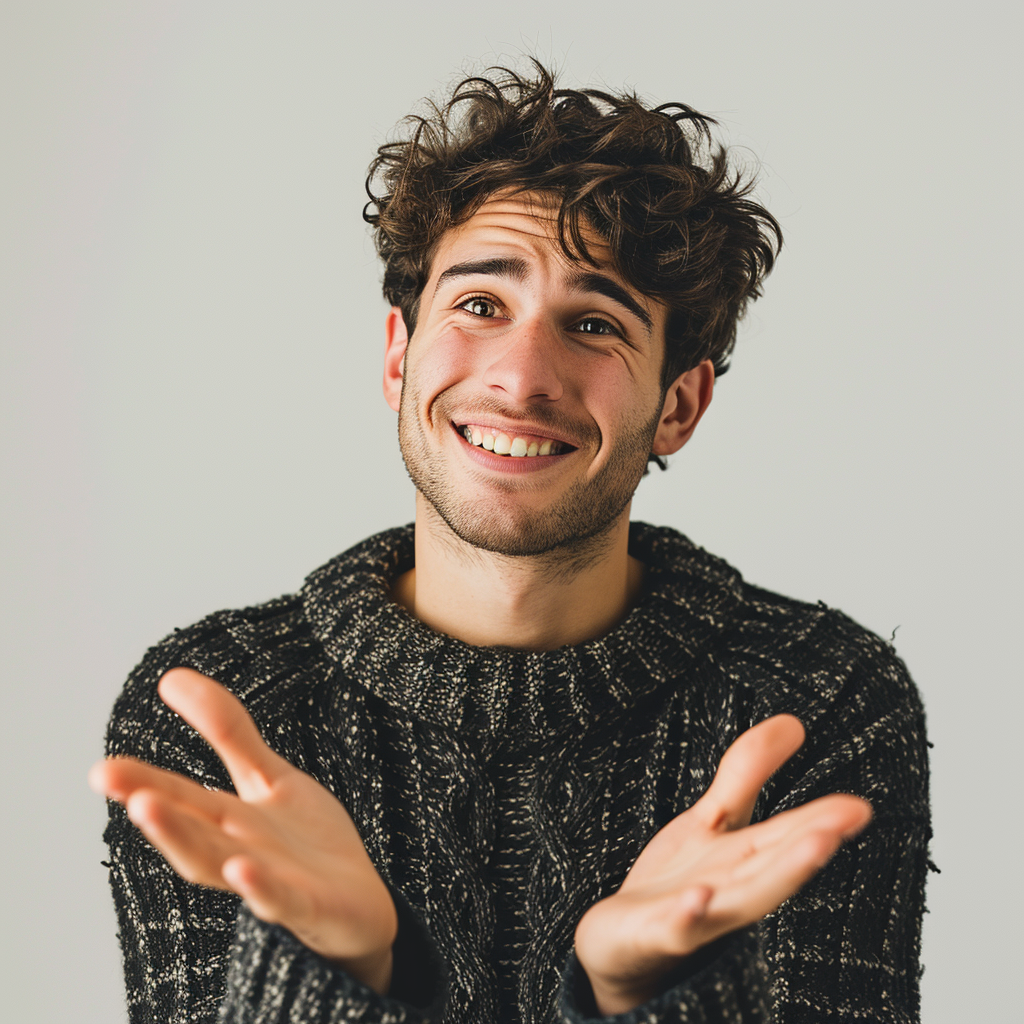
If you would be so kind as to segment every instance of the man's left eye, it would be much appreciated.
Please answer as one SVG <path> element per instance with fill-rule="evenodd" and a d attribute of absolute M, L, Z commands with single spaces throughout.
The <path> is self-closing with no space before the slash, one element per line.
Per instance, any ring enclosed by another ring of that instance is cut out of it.
<path fill-rule="evenodd" d="M 613 325 L 604 319 L 592 317 L 588 317 L 578 323 L 577 330 L 581 333 L 606 335 L 608 334 L 617 335 L 618 331 Z"/>

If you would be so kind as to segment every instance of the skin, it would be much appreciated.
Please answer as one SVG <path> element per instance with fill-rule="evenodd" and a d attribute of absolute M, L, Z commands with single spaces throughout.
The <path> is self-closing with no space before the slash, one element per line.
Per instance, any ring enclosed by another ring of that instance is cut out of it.
<path fill-rule="evenodd" d="M 401 448 L 416 488 L 416 566 L 395 587 L 395 598 L 417 617 L 439 631 L 471 643 L 549 649 L 602 635 L 625 615 L 642 585 L 643 567 L 627 551 L 630 500 L 652 451 L 663 456 L 677 451 L 688 440 L 711 399 L 714 375 L 709 361 L 681 375 L 663 394 L 660 385 L 665 309 L 630 290 L 608 266 L 599 273 L 623 289 L 652 326 L 611 297 L 568 287 L 572 271 L 556 241 L 556 210 L 520 198 L 494 199 L 441 242 L 425 287 L 415 335 L 411 341 L 397 307 L 387 317 L 383 393 L 399 417 Z M 472 450 L 451 425 L 478 422 L 508 431 L 557 432 L 577 449 L 566 456 L 516 460 Z M 496 272 L 440 279 L 453 268 L 496 257 L 523 260 L 530 273 L 521 281 Z M 593 238 L 595 256 L 608 251 Z M 526 464 L 536 472 L 512 473 Z"/>
<path fill-rule="evenodd" d="M 416 567 L 397 581 L 393 597 L 430 627 L 469 643 L 549 649 L 602 635 L 624 618 L 642 586 L 644 568 L 627 551 L 629 504 L 649 452 L 670 455 L 686 443 L 711 400 L 714 374 L 708 361 L 680 375 L 663 393 L 660 385 L 665 309 L 624 285 L 594 237 L 603 285 L 581 288 L 554 237 L 554 212 L 538 197 L 493 197 L 473 217 L 441 239 L 422 298 L 419 320 L 411 340 L 397 307 L 386 319 L 384 397 L 398 413 L 402 453 L 416 486 Z M 228 769 L 238 794 L 214 793 L 189 780 L 127 757 L 102 760 L 89 773 L 93 789 L 125 805 L 132 820 L 184 878 L 239 894 L 259 918 L 288 927 L 302 942 L 383 994 L 389 988 L 397 920 L 392 900 L 369 859 L 348 813 L 328 791 L 267 748 L 240 702 L 216 682 L 188 669 L 173 669 L 159 682 L 160 697 L 208 740 Z M 769 914 L 813 876 L 872 816 L 868 803 L 851 795 L 828 795 L 755 825 L 748 823 L 761 786 L 803 744 L 804 728 L 794 717 L 780 714 L 743 733 L 726 752 L 709 791 L 650 840 L 617 892 L 594 905 L 576 925 L 575 948 L 602 1014 L 623 1013 L 656 995 L 665 974 L 704 944 Z M 452 426 L 475 423 L 543 437 L 546 429 L 574 447 L 567 455 L 526 460 L 494 455 L 468 445 Z M 445 273 L 493 258 L 520 260 L 519 274 L 502 272 Z"/>

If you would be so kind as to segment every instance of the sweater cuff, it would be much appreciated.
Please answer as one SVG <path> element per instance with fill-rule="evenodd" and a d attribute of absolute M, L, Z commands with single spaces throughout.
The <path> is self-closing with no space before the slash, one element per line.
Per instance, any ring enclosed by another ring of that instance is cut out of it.
<path fill-rule="evenodd" d="M 359 1020 L 368 1024 L 429 1024 L 441 1019 L 447 992 L 446 973 L 425 925 L 400 893 L 388 886 L 396 907 L 399 927 L 393 949 L 392 982 L 387 996 L 382 996 L 341 968 L 308 948 L 284 927 L 267 923 L 254 916 L 244 903 L 240 903 L 219 1024 L 275 1024 L 300 1020 L 307 1024 L 332 1024 Z"/>
<path fill-rule="evenodd" d="M 592 1022 L 623 1024 L 757 1024 L 770 1021 L 768 968 L 761 950 L 758 928 L 750 927 L 722 937 L 686 959 L 665 977 L 663 991 L 647 1002 L 627 1012 L 612 1016 L 602 1016 L 597 1009 L 589 979 L 573 951 L 568 958 L 559 999 L 559 1020 L 565 1024 Z"/>

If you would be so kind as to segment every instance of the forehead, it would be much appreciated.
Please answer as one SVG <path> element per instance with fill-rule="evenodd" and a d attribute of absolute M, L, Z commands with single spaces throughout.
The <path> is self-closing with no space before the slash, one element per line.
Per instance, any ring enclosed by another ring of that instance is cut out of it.
<path fill-rule="evenodd" d="M 558 204 L 554 198 L 536 193 L 500 194 L 489 198 L 469 217 L 445 233 L 440 242 L 433 261 L 431 276 L 435 277 L 449 264 L 469 251 L 504 248 L 517 248 L 532 263 L 553 264 L 566 268 L 573 265 L 560 245 L 558 230 Z M 581 229 L 589 254 L 610 272 L 612 263 L 610 248 L 590 226 L 583 222 Z"/>

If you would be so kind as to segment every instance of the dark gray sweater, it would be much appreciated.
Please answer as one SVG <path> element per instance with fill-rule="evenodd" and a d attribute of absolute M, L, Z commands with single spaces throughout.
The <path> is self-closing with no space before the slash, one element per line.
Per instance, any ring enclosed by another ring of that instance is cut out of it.
<path fill-rule="evenodd" d="M 649 566 L 643 597 L 621 625 L 599 640 L 548 652 L 472 647 L 426 628 L 388 598 L 389 585 L 413 563 L 413 529 L 407 526 L 372 537 L 311 574 L 300 592 L 247 610 L 219 612 L 151 648 L 117 700 L 106 739 L 109 754 L 131 754 L 218 788 L 231 788 L 226 772 L 203 740 L 157 699 L 156 682 L 172 666 L 189 665 L 225 684 L 243 700 L 270 746 L 335 793 L 349 810 L 400 911 L 392 990 L 383 999 L 301 945 L 284 929 L 258 921 L 233 895 L 180 880 L 113 803 L 107 835 L 132 1024 L 216 1021 L 307 1024 L 441 1020 L 449 1024 L 577 1022 L 597 1015 L 588 984 L 571 951 L 575 925 L 592 903 L 615 891 L 648 839 L 704 792 L 725 749 L 739 733 L 774 713 L 792 712 L 806 725 L 807 742 L 769 782 L 754 813 L 757 820 L 831 792 L 857 793 L 871 801 L 875 819 L 812 882 L 756 927 L 727 936 L 680 966 L 660 995 L 619 1022 L 910 1021 L 918 1019 L 919 942 L 929 833 L 925 725 L 918 693 L 890 646 L 833 609 L 796 602 L 745 584 L 737 572 L 672 530 L 632 524 L 629 550 Z"/>

